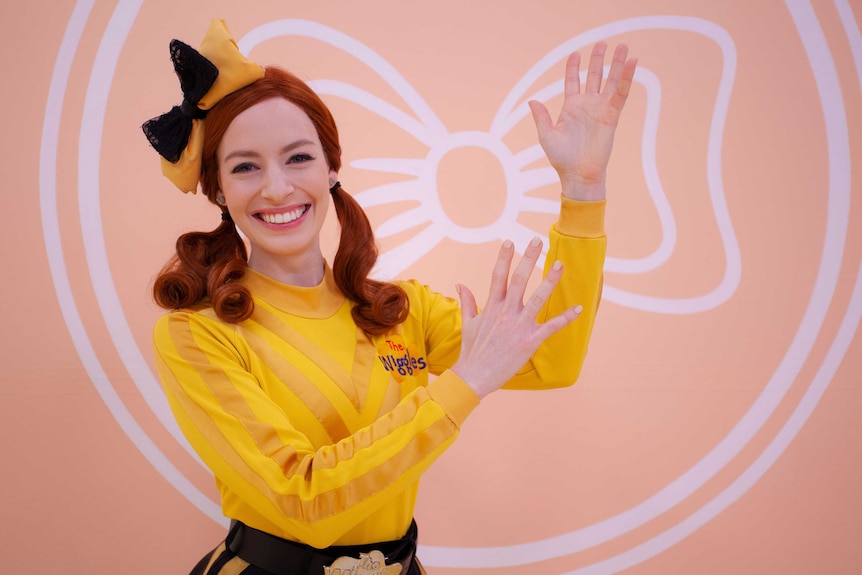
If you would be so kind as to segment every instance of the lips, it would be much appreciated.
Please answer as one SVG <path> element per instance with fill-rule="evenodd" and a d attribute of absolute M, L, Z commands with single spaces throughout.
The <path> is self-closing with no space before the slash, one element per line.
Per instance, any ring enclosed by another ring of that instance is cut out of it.
<path fill-rule="evenodd" d="M 255 214 L 255 217 L 269 224 L 283 224 L 292 222 L 303 216 L 308 210 L 310 206 L 307 204 L 282 212 L 262 212 Z"/>

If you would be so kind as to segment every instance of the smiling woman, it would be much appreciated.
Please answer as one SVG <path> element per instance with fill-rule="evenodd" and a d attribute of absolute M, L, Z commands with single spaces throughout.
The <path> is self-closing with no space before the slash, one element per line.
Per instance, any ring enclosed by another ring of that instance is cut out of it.
<path fill-rule="evenodd" d="M 197 169 L 204 196 L 222 209 L 222 222 L 213 232 L 184 234 L 177 242 L 177 253 L 155 281 L 155 298 L 168 312 L 157 321 L 154 337 L 157 365 L 170 407 L 190 444 L 214 474 L 231 528 L 225 540 L 196 566 L 192 573 L 300 573 L 350 572 L 422 574 L 416 555 L 417 531 L 413 516 L 419 478 L 458 436 L 461 425 L 484 397 L 500 388 L 539 389 L 572 385 L 580 373 L 599 301 L 605 249 L 603 221 L 606 171 L 613 135 L 636 68 L 623 45 L 618 48 L 603 86 L 604 43 L 593 48 L 585 90 L 580 87 L 578 54 L 569 57 L 563 111 L 555 124 L 542 104 L 530 103 L 542 147 L 561 179 L 561 216 L 551 231 L 544 278 L 531 294 L 526 287 L 542 252 L 542 241 L 535 237 L 513 269 L 514 245 L 505 240 L 493 265 L 489 298 L 480 313 L 472 292 L 459 285 L 460 305 L 415 281 L 379 282 L 368 277 L 378 256 L 372 229 L 363 211 L 338 182 L 341 150 L 333 117 L 318 96 L 292 74 L 274 67 L 256 69 L 229 87 L 236 76 L 218 73 L 201 90 L 198 68 L 227 69 L 244 60 L 222 22 L 215 21 L 199 53 L 182 44 L 171 51 L 187 97 L 168 120 L 157 118 L 144 125 L 149 139 L 168 162 L 164 172 L 185 192 L 193 185 L 185 176 Z M 341 229 L 339 246 L 331 267 L 322 254 L 319 236 L 332 198 Z M 182 148 L 167 150 L 163 142 L 176 140 Z M 162 135 L 178 126 L 176 138 Z M 248 238 L 249 254 L 237 230 Z"/>

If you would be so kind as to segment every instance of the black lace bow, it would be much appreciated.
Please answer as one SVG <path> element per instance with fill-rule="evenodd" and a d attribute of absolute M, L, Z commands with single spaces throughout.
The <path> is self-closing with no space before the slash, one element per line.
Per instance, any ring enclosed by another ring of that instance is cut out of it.
<path fill-rule="evenodd" d="M 177 162 L 188 143 L 192 128 L 192 120 L 206 117 L 206 111 L 198 108 L 199 101 L 210 90 L 218 76 L 218 68 L 193 48 L 178 40 L 172 40 L 170 44 L 171 59 L 183 93 L 183 101 L 181 105 L 175 106 L 167 113 L 149 120 L 141 126 L 150 143 L 162 157 L 173 163 Z"/>

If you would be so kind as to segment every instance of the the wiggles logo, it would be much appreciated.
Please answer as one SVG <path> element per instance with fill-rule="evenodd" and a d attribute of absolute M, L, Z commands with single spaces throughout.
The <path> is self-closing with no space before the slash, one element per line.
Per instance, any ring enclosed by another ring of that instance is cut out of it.
<path fill-rule="evenodd" d="M 415 372 L 427 369 L 427 363 L 424 356 L 418 356 L 409 349 L 409 347 L 400 336 L 395 335 L 387 338 L 378 346 L 378 357 L 387 372 L 404 377 L 414 375 Z M 401 377 L 395 377 L 400 381 Z"/>

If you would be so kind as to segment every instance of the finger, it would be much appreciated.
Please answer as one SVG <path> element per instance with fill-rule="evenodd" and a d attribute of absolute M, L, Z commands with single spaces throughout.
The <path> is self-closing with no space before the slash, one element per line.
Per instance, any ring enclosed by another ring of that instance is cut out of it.
<path fill-rule="evenodd" d="M 528 102 L 537 131 L 540 136 L 545 132 L 553 128 L 553 122 L 551 117 L 546 107 L 540 102 L 534 100 Z"/>
<path fill-rule="evenodd" d="M 540 341 L 543 341 L 555 333 L 559 331 L 577 319 L 583 310 L 582 306 L 578 305 L 568 309 L 562 313 L 549 319 L 539 325 L 533 335 Z"/>
<path fill-rule="evenodd" d="M 505 240 L 499 249 L 498 257 L 492 270 L 488 301 L 488 306 L 501 301 L 506 297 L 507 289 L 506 284 L 507 284 L 510 267 L 514 252 L 514 246 L 510 240 Z"/>
<path fill-rule="evenodd" d="M 513 272 L 509 283 L 508 298 L 510 304 L 515 305 L 519 307 L 523 304 L 523 300 L 527 285 L 534 270 L 542 249 L 542 240 L 538 237 L 534 237 L 525 249 L 523 256 Z"/>
<path fill-rule="evenodd" d="M 561 262 L 557 261 L 552 264 L 542 282 L 537 287 L 525 303 L 525 313 L 534 321 L 537 315 L 545 304 L 553 291 L 562 275 L 563 267 Z"/>
<path fill-rule="evenodd" d="M 567 59 L 564 84 L 564 100 L 580 94 L 580 63 L 581 57 L 579 52 L 573 52 Z"/>
<path fill-rule="evenodd" d="M 610 105 L 618 111 L 622 110 L 629 95 L 637 65 L 637 59 L 633 58 L 626 61 L 621 72 L 620 77 L 609 101 Z"/>
<path fill-rule="evenodd" d="M 602 42 L 598 42 L 593 48 L 588 67 L 587 79 L 585 93 L 592 93 L 596 94 L 600 92 L 603 73 L 604 59 L 606 48 L 606 43 Z"/>
<path fill-rule="evenodd" d="M 606 83 L 602 91 L 605 94 L 611 94 L 615 92 L 623 72 L 628 52 L 628 47 L 624 44 L 619 44 L 614 51 Z"/>

